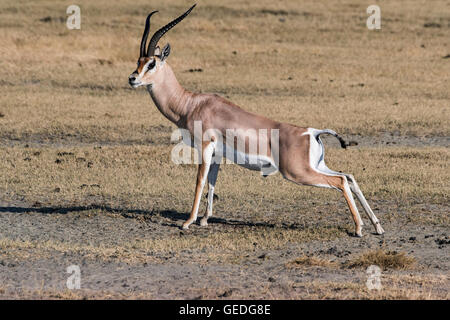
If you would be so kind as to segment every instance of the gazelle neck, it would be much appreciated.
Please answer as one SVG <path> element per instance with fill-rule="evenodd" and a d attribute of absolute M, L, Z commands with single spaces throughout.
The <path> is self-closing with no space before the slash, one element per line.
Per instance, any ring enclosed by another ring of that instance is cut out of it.
<path fill-rule="evenodd" d="M 168 119 L 174 123 L 179 127 L 185 127 L 186 121 L 186 116 L 191 108 L 192 96 L 193 94 L 182 87 L 177 80 L 174 73 L 169 65 L 165 62 L 159 72 L 161 72 L 156 81 L 151 85 L 147 86 L 147 89 L 158 110 Z"/>

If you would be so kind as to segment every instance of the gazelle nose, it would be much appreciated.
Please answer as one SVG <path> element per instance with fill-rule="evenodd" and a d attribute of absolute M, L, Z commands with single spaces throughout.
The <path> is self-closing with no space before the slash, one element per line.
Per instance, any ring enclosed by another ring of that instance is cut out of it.
<path fill-rule="evenodd" d="M 130 76 L 129 78 L 129 82 L 134 82 L 136 79 L 136 77 L 134 76 Z"/>

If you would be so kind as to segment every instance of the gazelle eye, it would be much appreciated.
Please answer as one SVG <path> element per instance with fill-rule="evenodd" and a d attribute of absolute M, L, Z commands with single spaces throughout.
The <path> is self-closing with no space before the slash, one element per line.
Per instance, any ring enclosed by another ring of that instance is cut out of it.
<path fill-rule="evenodd" d="M 156 63 L 156 60 L 154 60 L 148 65 L 147 70 L 150 70 L 154 68 Z"/>

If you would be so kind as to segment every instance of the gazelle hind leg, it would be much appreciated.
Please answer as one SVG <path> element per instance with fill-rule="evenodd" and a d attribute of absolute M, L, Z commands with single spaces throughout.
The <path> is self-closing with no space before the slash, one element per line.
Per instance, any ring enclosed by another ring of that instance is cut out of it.
<path fill-rule="evenodd" d="M 191 224 L 196 221 L 198 213 L 201 197 L 203 190 L 209 171 L 211 163 L 212 156 L 214 152 L 215 144 L 214 142 L 202 142 L 202 160 L 200 164 L 199 163 L 197 178 L 196 188 L 193 206 L 190 215 L 189 219 L 183 223 L 182 228 L 187 230 Z"/>
<path fill-rule="evenodd" d="M 213 206 L 214 190 L 217 178 L 220 165 L 220 163 L 215 163 L 211 164 L 210 169 L 208 175 L 208 184 L 209 186 L 208 191 L 207 208 L 205 214 L 201 220 L 200 221 L 200 225 L 203 226 L 207 226 L 207 221 L 210 216 L 212 216 Z"/>
<path fill-rule="evenodd" d="M 346 201 L 350 211 L 352 215 L 353 220 L 355 224 L 355 233 L 357 237 L 362 237 L 362 229 L 363 223 L 358 210 L 356 204 L 352 195 L 350 187 L 346 177 L 341 175 L 331 176 L 327 174 L 324 174 L 325 179 L 331 187 L 335 188 L 343 192 L 344 197 Z"/>
<path fill-rule="evenodd" d="M 295 175 L 291 176 L 285 176 L 285 178 L 296 183 L 306 185 L 336 189 L 342 192 L 346 201 L 352 216 L 355 226 L 355 233 L 357 237 L 362 237 L 362 220 L 361 218 L 350 189 L 350 187 L 346 177 L 340 174 L 334 175 L 327 173 L 323 173 L 317 170 L 298 176 Z"/>
<path fill-rule="evenodd" d="M 352 191 L 356 196 L 364 209 L 364 210 L 371 221 L 376 230 L 377 234 L 381 234 L 380 235 L 384 233 L 384 231 L 379 221 L 373 212 L 358 185 L 353 175 L 349 174 L 345 174 L 350 183 L 350 187 Z"/>
<path fill-rule="evenodd" d="M 379 221 L 371 209 L 368 203 L 358 185 L 353 175 L 349 174 L 342 173 L 336 172 L 328 168 L 325 164 L 323 159 L 320 164 L 321 172 L 325 174 L 331 174 L 343 176 L 347 178 L 350 189 L 356 196 L 361 204 L 368 217 L 374 226 L 376 230 L 377 234 L 383 235 L 384 231 Z M 360 224 L 363 225 L 363 223 Z"/>
<path fill-rule="evenodd" d="M 352 216 L 355 226 L 355 233 L 357 237 L 362 237 L 362 227 L 363 223 L 351 192 L 349 184 L 346 177 L 342 175 L 334 175 L 321 173 L 319 170 L 314 172 L 310 172 L 299 176 L 293 175 L 284 175 L 285 178 L 295 183 L 300 184 L 312 186 L 330 188 L 338 190 L 342 192 L 346 201 Z"/>
<path fill-rule="evenodd" d="M 346 175 L 332 170 L 328 168 L 325 164 L 323 160 L 318 164 L 320 165 L 316 169 L 325 176 L 334 177 L 339 177 L 343 179 L 341 184 L 338 183 L 332 186 L 342 191 L 353 216 L 355 216 L 359 223 L 359 227 L 364 225 L 351 192 L 351 187 L 349 183 L 348 179 Z M 361 237 L 361 228 L 358 234 L 358 230 L 356 230 L 356 234 Z"/>

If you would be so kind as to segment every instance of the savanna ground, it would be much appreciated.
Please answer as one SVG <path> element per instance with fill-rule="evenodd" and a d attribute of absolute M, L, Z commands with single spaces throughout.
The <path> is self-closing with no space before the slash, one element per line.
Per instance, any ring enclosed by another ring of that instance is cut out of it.
<path fill-rule="evenodd" d="M 354 174 L 387 233 L 378 237 L 362 210 L 364 238 L 353 238 L 354 226 L 342 195 L 332 190 L 299 187 L 275 175 L 264 179 L 258 174 L 233 165 L 223 165 L 219 174 L 214 215 L 206 229 L 195 224 L 186 232 L 179 228 L 188 215 L 193 198 L 196 169 L 194 165 L 176 165 L 170 161 L 172 125 L 157 111 L 145 89 L 131 90 L 126 77 L 134 70 L 146 14 L 157 8 L 160 12 L 152 18 L 152 31 L 190 7 L 191 1 L 30 1 L 5 0 L 0 3 L 0 298 L 162 298 L 353 299 L 449 299 L 449 124 L 450 2 L 442 0 L 376 1 L 200 1 L 190 16 L 162 39 L 160 45 L 170 41 L 173 50 L 168 60 L 182 85 L 190 91 L 218 93 L 250 111 L 293 124 L 333 129 L 359 144 L 346 150 L 339 149 L 334 139 L 326 139 L 326 159 L 330 168 Z M 381 6 L 382 30 L 368 31 L 366 7 L 372 3 Z M 66 29 L 66 7 L 72 3 L 81 6 L 81 30 Z M 380 265 L 382 290 L 368 290 L 366 269 L 370 264 Z M 66 289 L 67 266 L 81 266 L 81 290 Z"/>

